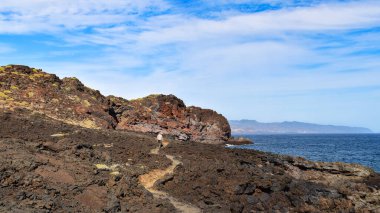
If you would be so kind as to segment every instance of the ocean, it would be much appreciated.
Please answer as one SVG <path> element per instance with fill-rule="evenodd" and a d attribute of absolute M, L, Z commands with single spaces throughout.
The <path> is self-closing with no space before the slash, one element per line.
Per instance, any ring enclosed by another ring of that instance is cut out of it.
<path fill-rule="evenodd" d="M 239 148 L 252 149 L 279 154 L 298 156 L 314 161 L 335 162 L 358 163 L 370 167 L 380 174 L 380 134 L 314 134 L 312 135 L 245 135 L 243 136 L 253 140 L 254 144 L 238 146 Z"/>

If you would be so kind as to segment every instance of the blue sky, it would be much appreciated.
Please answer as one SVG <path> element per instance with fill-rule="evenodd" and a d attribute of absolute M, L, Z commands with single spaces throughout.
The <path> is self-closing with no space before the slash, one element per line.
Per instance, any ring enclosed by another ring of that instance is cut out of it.
<path fill-rule="evenodd" d="M 368 127 L 380 133 L 380 1 L 320 0 L 223 0 L 217 1 L 195 0 L 180 1 L 170 0 L 80 0 L 76 1 L 66 0 L 1 0 L 0 5 L 0 64 L 23 64 L 43 69 L 61 77 L 76 76 L 89 86 L 100 90 L 104 95 L 114 94 L 128 99 L 140 97 L 155 93 L 174 94 L 181 98 L 189 105 L 195 105 L 216 110 L 230 119 L 254 119 L 266 122 L 292 120 L 317 123 Z"/>

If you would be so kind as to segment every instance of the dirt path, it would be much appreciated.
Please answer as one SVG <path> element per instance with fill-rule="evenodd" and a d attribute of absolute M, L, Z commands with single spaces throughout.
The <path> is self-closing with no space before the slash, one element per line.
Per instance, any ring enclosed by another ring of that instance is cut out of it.
<path fill-rule="evenodd" d="M 154 189 L 154 184 L 159 180 L 163 178 L 168 174 L 170 174 L 174 172 L 174 170 L 181 162 L 173 158 L 175 157 L 170 155 L 164 155 L 173 162 L 172 163 L 169 167 L 168 167 L 164 169 L 157 169 L 153 170 L 146 174 L 140 176 L 139 179 L 140 184 L 142 184 L 148 191 L 152 193 L 154 197 L 164 199 L 168 199 L 172 204 L 179 212 L 188 213 L 200 213 L 201 211 L 200 209 L 193 205 L 182 202 L 175 198 L 169 195 L 168 193 Z M 158 154 L 159 150 L 156 148 L 151 150 L 150 154 Z M 164 147 L 168 145 L 164 144 Z"/>

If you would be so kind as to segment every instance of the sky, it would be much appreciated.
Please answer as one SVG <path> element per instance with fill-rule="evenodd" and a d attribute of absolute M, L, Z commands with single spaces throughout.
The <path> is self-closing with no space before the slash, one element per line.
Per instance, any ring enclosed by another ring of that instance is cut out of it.
<path fill-rule="evenodd" d="M 0 0 L 0 65 L 21 64 L 39 68 L 62 77 L 75 76 L 88 86 L 99 90 L 106 95 L 111 94 L 131 99 L 159 93 L 176 95 L 190 105 L 213 109 L 230 119 L 253 119 L 264 122 L 283 121 L 299 121 L 324 124 L 364 126 L 380 133 L 380 1 L 366 0 L 217 0 L 213 1 L 199 0 L 75 0 Z"/>

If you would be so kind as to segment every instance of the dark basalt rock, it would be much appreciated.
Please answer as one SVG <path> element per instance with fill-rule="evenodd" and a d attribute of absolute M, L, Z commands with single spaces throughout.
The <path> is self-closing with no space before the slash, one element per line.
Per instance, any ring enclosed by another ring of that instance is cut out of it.
<path fill-rule="evenodd" d="M 1 203 L 0 212 L 127 212 L 128 210 L 136 212 L 176 212 L 168 200 L 156 199 L 142 187 L 138 183 L 137 176 L 151 170 L 167 166 L 171 163 L 163 156 L 154 156 L 147 154 L 155 145 L 154 138 L 144 135 L 123 132 L 86 129 L 56 121 L 41 115 L 33 114 L 29 111 L 20 110 L 16 112 L 0 113 L 0 197 Z M 109 171 L 96 171 L 95 165 L 100 163 L 109 165 L 118 164 L 123 165 L 131 159 L 135 162 L 128 167 L 124 167 L 120 170 L 121 176 L 111 176 Z M 102 144 L 111 144 L 115 145 L 110 148 L 105 148 Z M 62 136 L 50 136 L 61 132 Z M 144 164 L 144 170 L 140 166 Z M 157 203 L 161 204 L 157 208 Z"/>

